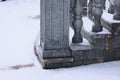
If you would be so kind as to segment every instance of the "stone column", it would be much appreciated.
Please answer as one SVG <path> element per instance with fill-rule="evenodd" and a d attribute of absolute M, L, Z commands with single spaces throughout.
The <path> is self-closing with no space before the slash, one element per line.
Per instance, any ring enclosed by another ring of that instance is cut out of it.
<path fill-rule="evenodd" d="M 70 17 L 70 12 L 69 14 L 70 8 L 70 0 L 41 0 L 41 26 L 40 28 L 41 32 L 40 30 L 41 38 L 40 36 L 41 43 L 40 41 L 40 46 L 42 50 L 41 54 L 44 59 L 59 58 L 63 58 L 70 57 L 71 55 L 69 49 L 69 33 Z"/>

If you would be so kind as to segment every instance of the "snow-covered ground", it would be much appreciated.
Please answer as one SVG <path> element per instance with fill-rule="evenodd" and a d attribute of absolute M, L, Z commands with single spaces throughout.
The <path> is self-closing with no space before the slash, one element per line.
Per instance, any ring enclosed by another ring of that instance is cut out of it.
<path fill-rule="evenodd" d="M 107 63 L 95 64 L 84 66 L 77 67 L 71 68 L 64 68 L 58 69 L 44 70 L 37 60 L 35 55 L 34 54 L 33 45 L 34 47 L 34 42 L 39 31 L 40 23 L 39 14 L 40 16 L 40 0 L 9 0 L 5 2 L 0 2 L 0 80 L 120 80 L 120 61 L 111 62 Z"/>
<path fill-rule="evenodd" d="M 40 21 L 39 17 L 37 20 L 37 16 L 41 15 L 40 14 L 40 1 L 38 0 L 9 0 L 5 2 L 0 2 L 0 67 L 3 67 L 16 65 L 23 64 L 30 64 L 34 63 L 33 57 L 31 56 L 34 56 L 33 51 L 34 42 L 37 34 L 38 34 L 40 25 Z"/>
<path fill-rule="evenodd" d="M 120 80 L 120 61 L 106 63 L 96 64 L 85 66 L 76 67 L 72 68 L 68 68 L 47 70 L 42 69 L 38 62 L 36 60 L 35 65 L 36 66 L 29 68 L 25 68 L 17 70 L 0 70 L 0 80 Z"/>

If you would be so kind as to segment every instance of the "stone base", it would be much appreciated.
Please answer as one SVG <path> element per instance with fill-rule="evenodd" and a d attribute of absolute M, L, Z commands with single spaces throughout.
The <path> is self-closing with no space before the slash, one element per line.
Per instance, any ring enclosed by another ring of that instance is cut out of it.
<path fill-rule="evenodd" d="M 76 62 L 80 62 L 84 65 L 94 63 L 98 62 L 96 63 L 100 62 L 103 62 L 103 57 L 100 53 L 96 52 L 96 51 L 93 47 L 93 46 L 89 44 L 85 45 L 87 44 L 84 44 L 84 41 L 83 43 L 73 44 L 73 42 L 70 46 L 71 52 L 72 50 L 73 57 L 73 61 Z"/>
<path fill-rule="evenodd" d="M 44 58 L 43 56 L 43 52 L 44 52 L 40 45 L 40 40 L 39 35 L 35 42 L 34 50 L 37 57 L 40 63 L 42 64 L 43 68 L 47 69 L 56 68 L 63 67 L 67 67 L 67 65 L 63 66 L 63 64 L 67 63 L 71 63 L 73 60 L 73 58 L 72 57 L 68 57 L 64 58 L 66 57 L 56 58 L 58 57 L 54 58 Z"/>
<path fill-rule="evenodd" d="M 94 54 L 95 53 L 88 54 L 92 51 L 89 49 L 88 51 L 88 47 L 87 45 L 85 50 L 85 48 L 82 50 L 75 50 L 73 47 L 75 46 L 71 45 L 71 49 L 74 49 L 70 52 L 73 53 L 73 56 L 68 58 L 61 58 L 47 59 L 43 59 L 42 55 L 40 55 L 40 51 L 41 53 L 40 48 L 40 47 L 35 45 L 34 50 L 35 48 L 35 53 L 39 61 L 43 67 L 45 69 L 49 69 L 64 68 L 77 66 L 90 64 L 95 63 L 101 62 L 101 58 L 95 57 Z M 89 59 L 86 58 L 90 57 L 89 58 Z M 93 55 L 94 57 L 92 57 Z M 81 46 L 82 48 L 82 45 Z"/>
<path fill-rule="evenodd" d="M 94 46 L 95 49 L 104 49 L 108 47 L 109 45 L 108 46 L 108 41 L 111 36 L 111 34 L 107 29 L 103 28 L 103 31 L 99 32 L 96 33 L 92 32 L 92 27 L 94 23 L 89 19 L 86 17 L 84 17 L 83 20 L 84 24 L 83 22 L 83 27 L 81 32 L 82 36 L 86 38 L 90 43 L 93 47 Z M 88 23 L 89 23 L 89 24 L 88 25 Z"/>
<path fill-rule="evenodd" d="M 61 68 L 72 67 L 77 66 L 90 64 L 95 63 L 103 62 L 103 60 L 100 55 L 101 54 L 97 54 L 93 48 L 87 41 L 87 44 L 85 38 L 83 42 L 84 43 L 74 44 L 70 43 L 70 50 L 72 51 L 70 51 L 72 55 L 71 57 L 63 58 L 65 57 L 61 58 L 56 58 L 44 59 L 41 53 L 42 51 L 40 50 L 42 50 L 39 44 L 39 39 L 38 41 L 37 39 L 38 42 L 36 42 L 34 47 L 35 53 L 39 61 L 45 70 L 46 69 L 50 69 Z"/>
<path fill-rule="evenodd" d="M 52 49 L 47 50 L 43 50 L 41 46 L 40 48 L 39 48 L 41 52 L 40 52 L 43 58 L 46 59 L 60 58 L 72 57 L 71 56 L 71 54 L 69 49 L 58 49 L 50 50 Z"/>
<path fill-rule="evenodd" d="M 120 60 L 120 48 L 115 48 L 109 47 L 108 49 L 106 48 L 102 48 L 104 49 L 99 48 L 100 46 L 99 47 L 95 47 L 88 42 L 87 39 L 83 39 L 83 43 L 80 43 L 76 44 L 70 43 L 70 52 L 72 55 L 73 56 L 69 57 L 64 58 L 66 57 L 56 58 L 43 58 L 42 51 L 41 46 L 40 48 L 39 40 L 37 40 L 38 42 L 36 42 L 34 47 L 35 53 L 39 61 L 43 67 L 45 69 L 49 69 L 62 68 L 71 67 L 85 65 L 96 63 L 107 62 L 109 61 Z M 99 41 L 96 45 L 96 43 L 94 44 L 97 46 L 97 45 L 98 44 L 98 45 L 103 44 L 100 42 Z M 93 40 L 97 41 L 93 38 L 91 38 L 92 42 Z M 92 36 L 86 35 L 90 38 Z M 39 37 L 38 39 L 40 39 Z"/>
<path fill-rule="evenodd" d="M 64 68 L 78 66 L 91 64 L 96 63 L 107 62 L 109 61 L 120 60 L 120 53 L 119 55 L 120 48 L 118 49 L 114 49 L 113 51 L 107 50 L 102 50 L 102 52 L 98 50 L 94 49 L 93 48 L 93 47 L 89 45 L 77 44 L 78 45 L 74 44 L 71 44 L 70 47 L 72 55 L 72 57 L 66 58 L 59 58 L 47 59 L 43 59 L 42 55 L 39 54 L 41 54 L 40 47 L 35 45 L 34 50 L 35 48 L 35 53 L 39 61 L 43 67 L 45 69 L 49 69 Z M 113 52 L 115 53 L 112 53 Z"/>
<path fill-rule="evenodd" d="M 36 55 L 41 64 L 42 64 L 43 68 L 48 69 L 54 68 L 65 67 L 64 65 L 63 67 L 63 63 L 69 63 L 73 61 L 72 57 L 64 58 L 56 58 L 46 59 L 45 60 L 41 54 L 41 47 L 40 46 L 36 44 L 34 48 L 35 52 Z"/>

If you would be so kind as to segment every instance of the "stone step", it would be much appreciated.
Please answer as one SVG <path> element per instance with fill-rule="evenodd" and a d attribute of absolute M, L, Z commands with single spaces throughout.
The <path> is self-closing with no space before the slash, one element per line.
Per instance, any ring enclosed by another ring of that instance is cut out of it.
<path fill-rule="evenodd" d="M 43 68 L 48 69 L 61 68 L 66 67 L 70 67 L 83 65 L 95 63 L 98 63 L 106 61 L 116 60 L 120 60 L 120 55 L 119 53 L 120 49 L 118 48 L 113 50 L 101 49 L 99 47 L 96 47 L 87 40 L 87 38 L 83 38 L 83 42 L 81 43 L 79 43 L 75 44 L 71 42 L 71 39 L 74 33 L 73 32 L 72 28 L 70 28 L 70 42 L 69 47 L 70 45 L 70 51 L 72 55 L 71 57 L 63 58 L 58 58 L 44 59 L 42 56 L 41 52 L 42 50 L 40 48 L 40 42 L 39 38 L 40 40 L 39 36 L 37 41 L 36 39 L 35 48 L 35 52 L 38 59 L 41 63 L 43 67 Z M 92 39 L 90 40 L 94 42 L 94 40 L 97 41 L 95 40 L 97 39 L 93 39 L 97 37 L 92 37 L 94 38 L 90 38 Z M 100 42 L 97 43 L 98 45 L 102 43 L 103 42 L 98 41 Z M 104 39 L 106 38 L 103 37 L 99 37 Z M 96 36 L 94 32 L 94 35 L 91 35 L 93 36 L 95 35 Z M 94 43 L 96 46 L 97 46 L 96 43 Z M 102 33 L 100 36 L 103 35 Z M 87 36 L 89 36 L 88 33 Z M 114 51 L 114 55 L 113 53 Z"/>
<path fill-rule="evenodd" d="M 74 34 L 74 32 L 72 28 L 70 28 L 70 42 L 69 40 L 70 44 L 70 49 L 72 54 L 73 60 L 74 63 L 79 62 L 77 63 L 87 64 L 99 62 L 103 62 L 103 53 L 101 53 L 101 51 L 95 49 L 93 45 L 89 43 L 89 40 L 86 40 L 88 39 L 83 36 L 83 42 L 81 43 L 72 43 L 72 41 L 71 41 Z"/>
<path fill-rule="evenodd" d="M 43 67 L 43 68 L 47 69 L 56 68 L 65 67 L 69 66 L 70 67 L 70 63 L 68 66 L 68 62 L 69 63 L 73 62 L 73 58 L 71 57 L 63 58 L 65 57 L 61 58 L 63 57 L 59 58 L 48 58 L 44 59 L 42 52 L 42 49 L 40 45 L 40 36 L 39 34 L 35 42 L 34 48 L 35 54 L 37 57 L 39 61 Z M 66 64 L 66 65 L 65 66 L 65 64 Z"/>
<path fill-rule="evenodd" d="M 86 38 L 94 48 L 99 49 L 105 49 L 109 47 L 108 42 L 111 36 L 111 32 L 110 32 L 106 29 L 104 27 L 102 32 L 100 32 L 96 33 L 92 32 L 92 29 L 93 23 L 89 18 L 85 17 L 83 19 L 84 24 L 83 22 L 83 26 L 81 32 L 82 36 Z"/>
<path fill-rule="evenodd" d="M 103 55 L 101 53 L 97 52 L 96 51 L 91 45 L 88 45 L 84 44 L 84 40 L 83 43 L 74 44 L 73 42 L 70 46 L 70 47 L 72 54 L 73 58 L 73 62 L 81 62 L 83 64 L 89 64 L 88 61 L 92 61 L 91 62 L 93 61 L 93 63 L 97 62 L 103 62 Z M 95 61 L 96 62 L 94 62 L 94 61 Z"/>
<path fill-rule="evenodd" d="M 92 47 L 86 39 L 83 40 L 83 43 L 74 44 L 70 42 L 70 51 L 72 55 L 71 57 L 63 58 L 58 58 L 44 59 L 41 53 L 42 49 L 41 51 L 40 44 L 40 40 L 39 40 L 40 38 L 38 37 L 38 40 L 35 41 L 35 45 L 34 47 L 35 53 L 39 61 L 42 65 L 44 69 L 49 69 L 60 68 L 71 67 L 83 65 L 87 64 L 96 63 L 103 61 L 103 59 L 98 56 L 100 54 L 96 54 L 94 51 L 93 49 L 92 51 Z"/>
<path fill-rule="evenodd" d="M 98 57 L 98 54 L 100 54 L 104 61 L 108 61 L 113 60 L 120 59 L 120 53 L 119 55 L 120 49 L 119 44 L 120 42 L 119 37 L 113 37 L 111 31 L 110 33 L 109 29 L 105 28 L 103 28 L 103 31 L 101 32 L 96 33 L 92 32 L 92 28 L 93 22 L 86 17 L 84 17 L 83 20 L 84 24 L 83 22 L 83 27 L 81 32 L 82 36 L 86 38 L 90 43 L 93 47 L 93 51 L 94 55 L 96 53 Z M 105 25 L 102 26 L 105 27 L 107 26 Z"/>

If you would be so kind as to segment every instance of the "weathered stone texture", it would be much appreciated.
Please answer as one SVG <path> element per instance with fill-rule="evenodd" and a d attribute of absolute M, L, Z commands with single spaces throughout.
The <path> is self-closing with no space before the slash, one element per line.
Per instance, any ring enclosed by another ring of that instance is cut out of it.
<path fill-rule="evenodd" d="M 69 25 L 70 21 L 69 17 L 70 19 L 69 12 L 70 4 L 70 0 L 41 0 L 41 40 L 40 44 L 42 49 L 43 49 L 43 58 L 54 58 L 63 57 L 67 57 L 71 56 L 70 52 L 68 48 L 69 48 Z"/>

